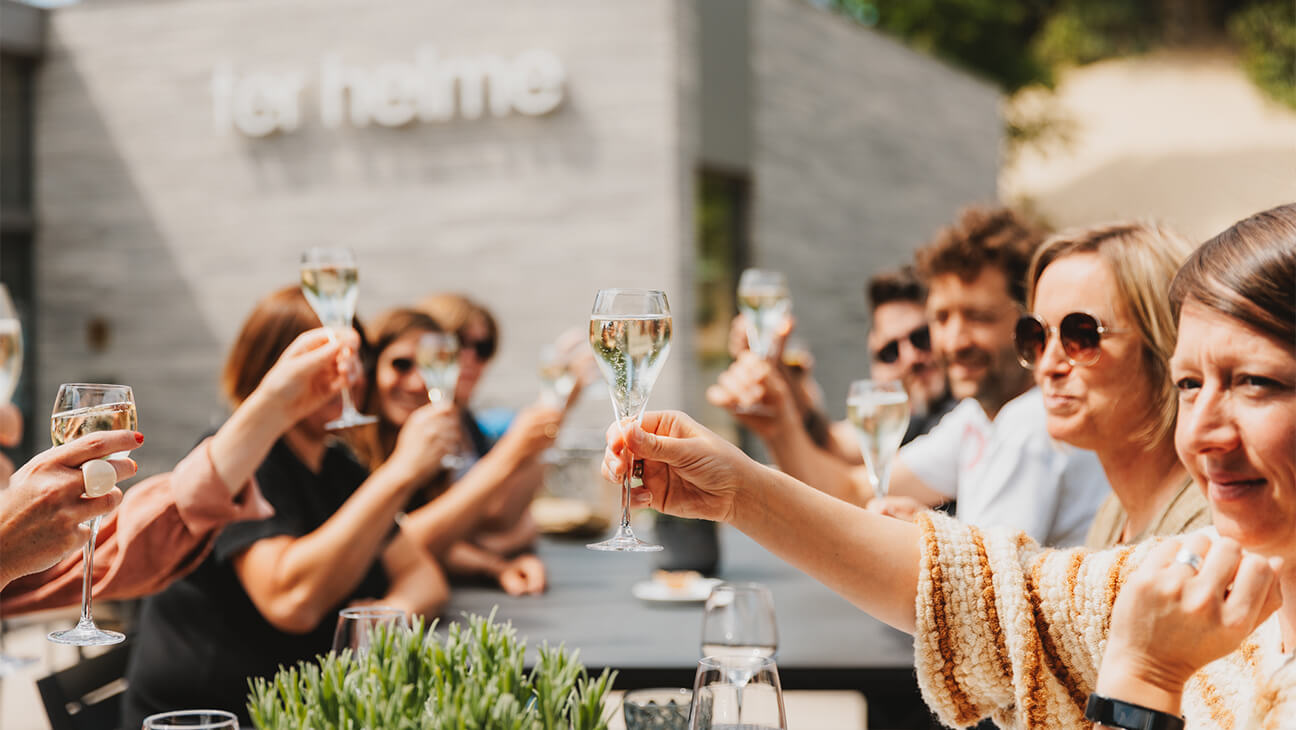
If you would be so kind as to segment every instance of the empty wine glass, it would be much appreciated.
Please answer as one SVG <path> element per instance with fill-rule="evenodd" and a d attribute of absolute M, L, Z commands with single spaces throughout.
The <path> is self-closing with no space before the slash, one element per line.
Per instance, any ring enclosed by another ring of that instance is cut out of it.
<path fill-rule="evenodd" d="M 907 429 L 910 416 L 909 399 L 900 382 L 881 383 L 871 380 L 857 380 L 850 385 L 847 402 L 848 418 L 854 426 L 875 496 L 886 496 L 892 463 Z"/>
<path fill-rule="evenodd" d="M 373 633 L 378 626 L 382 625 L 394 628 L 409 629 L 408 617 L 403 610 L 384 606 L 365 606 L 340 609 L 331 650 L 336 654 L 348 648 L 354 657 L 360 657 L 367 652 L 373 638 Z"/>
<path fill-rule="evenodd" d="M 21 324 L 6 287 L 0 283 L 0 404 L 8 403 L 12 397 L 21 373 L 23 356 L 23 344 Z M 3 651 L 2 636 L 0 636 L 0 677 L 10 674 L 37 661 L 34 657 L 17 656 L 9 655 Z"/>
<path fill-rule="evenodd" d="M 229 712 L 218 710 L 180 710 L 152 715 L 144 719 L 142 730 L 239 730 L 238 718 Z"/>
<path fill-rule="evenodd" d="M 708 597 L 704 607 L 701 647 L 702 656 L 749 658 L 774 657 L 777 653 L 778 635 L 772 594 L 766 586 L 758 583 L 726 583 L 715 585 Z"/>
<path fill-rule="evenodd" d="M 771 657 L 706 657 L 700 660 L 696 674 L 689 718 L 689 730 L 786 730 L 787 724 L 782 691 L 776 665 Z"/>
<path fill-rule="evenodd" d="M 51 439 L 54 446 L 59 446 L 93 432 L 116 430 L 138 430 L 138 418 L 131 388 L 122 385 L 73 383 L 61 385 L 56 397 L 51 418 Z M 58 643 L 82 646 L 115 644 L 124 640 L 124 634 L 99 629 L 94 623 L 91 611 L 91 585 L 95 544 L 101 518 L 95 517 L 90 523 L 90 536 L 84 548 L 83 592 L 80 619 L 74 628 L 48 634 L 48 640 Z"/>
<path fill-rule="evenodd" d="M 769 354 L 774 336 L 783 322 L 790 313 L 792 304 L 785 276 L 781 272 L 751 268 L 744 271 L 740 277 L 737 291 L 739 311 L 744 315 L 749 349 L 758 356 L 765 357 Z"/>
<path fill-rule="evenodd" d="M 664 292 L 656 290 L 628 289 L 607 289 L 598 291 L 591 315 L 590 342 L 599 368 L 608 384 L 616 418 L 623 424 L 627 421 L 640 422 L 652 388 L 669 352 L 672 324 L 669 306 Z M 663 550 L 662 546 L 643 542 L 634 535 L 629 522 L 629 503 L 632 475 L 636 469 L 630 468 L 623 479 L 621 520 L 615 534 L 607 540 L 586 546 L 593 550 L 645 552 Z"/>
<path fill-rule="evenodd" d="M 327 330 L 331 341 L 337 342 L 337 333 L 352 327 L 358 295 L 358 272 L 354 256 L 350 250 L 342 248 L 310 248 L 301 257 L 301 277 L 302 289 L 306 299 Z M 325 427 L 333 431 L 377 422 L 377 417 L 364 415 L 355 409 L 348 386 L 341 389 L 343 412 L 339 418 L 327 423 Z"/>

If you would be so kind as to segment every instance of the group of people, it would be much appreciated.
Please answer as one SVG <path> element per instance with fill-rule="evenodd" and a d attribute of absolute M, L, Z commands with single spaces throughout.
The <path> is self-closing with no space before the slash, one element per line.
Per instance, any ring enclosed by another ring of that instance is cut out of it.
<path fill-rule="evenodd" d="M 899 450 L 888 496 L 876 495 L 853 447 L 816 412 L 803 377 L 770 358 L 743 353 L 708 392 L 708 401 L 728 409 L 763 440 L 778 468 L 762 466 L 681 412 L 656 412 L 609 430 L 604 472 L 616 481 L 636 458 L 643 461 L 643 485 L 633 492 L 633 503 L 674 515 L 729 522 L 873 615 L 915 636 L 916 668 L 925 699 L 945 723 L 962 727 L 990 717 L 1002 727 L 1179 727 L 1276 728 L 1296 725 L 1296 204 L 1252 215 L 1195 249 L 1162 225 L 1123 223 L 1044 235 L 1006 209 L 970 209 L 917 254 L 917 280 L 893 273 L 871 285 L 875 328 L 868 338 L 876 376 L 887 369 L 907 386 L 921 432 Z M 957 519 L 927 509 L 952 502 Z M 935 370 L 944 364 L 951 404 Z"/>
<path fill-rule="evenodd" d="M 545 567 L 532 549 L 537 531 L 527 508 L 541 482 L 540 454 L 554 443 L 568 403 L 539 402 L 519 412 L 497 440 L 483 432 L 468 403 L 498 343 L 497 323 L 486 309 L 464 296 L 444 293 L 381 315 L 369 325 L 330 337 L 298 287 L 285 287 L 258 301 L 236 338 L 221 376 L 223 394 L 234 409 L 228 420 L 169 472 L 98 498 L 83 497 L 82 462 L 139 447 L 144 436 L 126 431 L 96 433 L 42 453 L 8 477 L 9 487 L 0 491 L 0 607 L 6 616 L 75 602 L 80 597 L 81 555 L 67 553 L 89 538 L 80 521 L 103 514 L 94 569 L 95 598 L 147 597 L 132 635 L 122 727 L 138 727 L 146 715 L 177 708 L 218 707 L 246 717 L 247 680 L 328 651 L 339 608 L 375 602 L 414 614 L 436 615 L 446 602 L 454 574 L 493 582 L 512 595 L 536 594 L 546 590 Z M 415 365 L 415 348 L 421 335 L 448 332 L 457 335 L 459 378 L 451 400 L 433 405 Z M 333 433 L 324 426 L 340 414 L 342 388 L 379 419 L 375 425 Z M 135 474 L 133 461 L 112 459 L 120 479 Z"/>

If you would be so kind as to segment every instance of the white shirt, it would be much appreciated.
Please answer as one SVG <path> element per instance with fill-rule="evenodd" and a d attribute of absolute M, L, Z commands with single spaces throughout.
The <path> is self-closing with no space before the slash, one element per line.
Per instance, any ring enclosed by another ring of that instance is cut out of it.
<path fill-rule="evenodd" d="M 1095 454 L 1059 443 L 1048 436 L 1043 398 L 1039 388 L 1032 389 L 1005 404 L 992 422 L 975 399 L 964 399 L 927 434 L 901 448 L 897 457 L 930 488 L 956 500 L 959 520 L 982 528 L 1003 527 L 1021 530 L 1044 546 L 1065 547 L 1083 544 L 1094 514 L 1111 489 Z"/>

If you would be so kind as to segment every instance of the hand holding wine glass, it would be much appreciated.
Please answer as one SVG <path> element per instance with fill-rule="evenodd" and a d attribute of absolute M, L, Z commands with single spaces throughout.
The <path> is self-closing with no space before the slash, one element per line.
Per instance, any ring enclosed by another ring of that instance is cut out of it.
<path fill-rule="evenodd" d="M 598 292 L 591 315 L 590 342 L 598 365 L 608 384 L 616 418 L 619 423 L 639 423 L 649 396 L 669 352 L 672 324 L 669 306 L 664 292 L 655 290 L 623 289 L 606 289 Z M 644 543 L 634 535 L 629 522 L 631 474 L 628 470 L 623 478 L 622 513 L 618 529 L 610 539 L 586 546 L 593 550 L 638 552 L 661 551 L 663 546 Z"/>
<path fill-rule="evenodd" d="M 91 433 L 106 431 L 138 431 L 138 419 L 131 387 L 119 385 L 74 383 L 60 386 L 51 415 L 51 441 L 57 447 Z M 124 640 L 124 634 L 99 629 L 94 623 L 91 611 L 91 585 L 94 551 L 100 518 L 96 516 L 91 520 L 89 537 L 85 545 L 82 606 L 80 619 L 74 628 L 48 634 L 49 641 L 80 646 L 115 644 Z M 84 484 L 88 489 L 92 487 L 91 471 L 82 464 Z M 113 455 L 119 457 L 127 455 L 124 450 Z"/>
<path fill-rule="evenodd" d="M 886 496 L 892 462 L 907 429 L 910 416 L 909 398 L 900 382 L 881 383 L 871 380 L 857 380 L 851 384 L 847 401 L 848 417 L 855 429 L 875 498 Z"/>
<path fill-rule="evenodd" d="M 354 256 L 350 250 L 339 248 L 311 248 L 303 254 L 301 264 L 302 289 L 306 299 L 332 337 L 336 339 L 339 333 L 352 328 L 358 296 L 358 272 Z M 325 425 L 330 429 L 343 429 L 377 422 L 377 418 L 360 413 L 354 408 L 349 387 L 341 389 L 343 412 L 339 418 Z"/>

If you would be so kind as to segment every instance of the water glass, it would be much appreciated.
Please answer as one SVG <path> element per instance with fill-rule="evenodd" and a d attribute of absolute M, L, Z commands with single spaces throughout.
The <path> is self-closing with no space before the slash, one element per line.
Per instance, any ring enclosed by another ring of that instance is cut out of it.
<path fill-rule="evenodd" d="M 687 730 L 692 693 L 688 688 L 655 688 L 629 691 L 624 695 L 622 705 L 626 730 Z"/>
<path fill-rule="evenodd" d="M 409 629 L 408 618 L 403 610 L 384 606 L 347 607 L 339 611 L 339 617 L 332 645 L 332 651 L 337 654 L 348 648 L 357 659 L 367 653 L 376 628 L 381 625 Z"/>
<path fill-rule="evenodd" d="M 704 606 L 701 646 L 703 656 L 746 658 L 774 657 L 777 653 L 778 635 L 772 595 L 767 586 L 757 583 L 721 583 L 714 587 Z"/>
<path fill-rule="evenodd" d="M 151 715 L 144 720 L 142 730 L 239 730 L 238 718 L 229 712 L 218 710 L 181 710 Z"/>
<path fill-rule="evenodd" d="M 787 730 L 787 724 L 781 685 L 774 659 L 766 657 L 705 657 L 699 663 L 695 680 L 689 719 L 688 730 Z"/>

